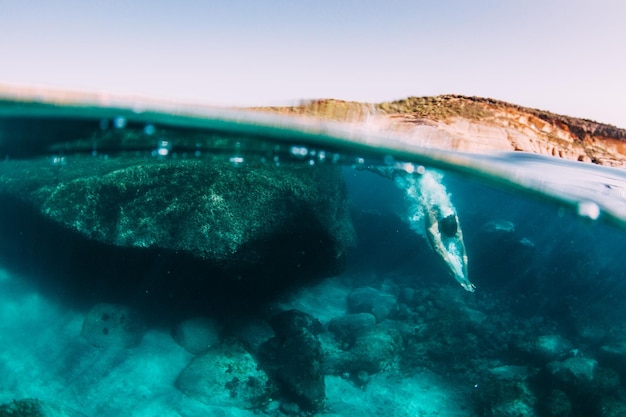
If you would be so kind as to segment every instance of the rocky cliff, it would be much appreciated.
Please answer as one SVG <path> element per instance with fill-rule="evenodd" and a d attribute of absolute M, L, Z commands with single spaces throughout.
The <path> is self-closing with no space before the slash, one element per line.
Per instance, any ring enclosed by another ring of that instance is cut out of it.
<path fill-rule="evenodd" d="M 509 151 L 522 151 L 603 165 L 626 167 L 626 130 L 594 121 L 555 114 L 551 112 L 528 108 L 488 98 L 472 97 L 457 95 L 443 95 L 431 97 L 410 97 L 402 100 L 372 104 L 334 100 L 319 100 L 309 101 L 293 107 L 257 108 L 260 110 L 328 119 L 360 124 L 366 123 L 373 129 L 385 130 L 403 134 L 410 140 L 419 145 L 470 152 Z"/>

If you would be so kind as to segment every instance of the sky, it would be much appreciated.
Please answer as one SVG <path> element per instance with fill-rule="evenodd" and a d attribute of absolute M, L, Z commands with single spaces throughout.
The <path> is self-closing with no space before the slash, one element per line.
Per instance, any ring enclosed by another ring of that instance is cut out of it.
<path fill-rule="evenodd" d="M 377 102 L 416 96 L 459 94 L 489 97 L 522 105 L 626 127 L 626 2 L 619 0 L 384 0 L 282 0 L 158 1 L 137 0 L 0 0 L 0 84 L 36 86 L 144 97 L 205 104 L 235 106 L 294 104 L 304 99 L 325 98 Z"/>

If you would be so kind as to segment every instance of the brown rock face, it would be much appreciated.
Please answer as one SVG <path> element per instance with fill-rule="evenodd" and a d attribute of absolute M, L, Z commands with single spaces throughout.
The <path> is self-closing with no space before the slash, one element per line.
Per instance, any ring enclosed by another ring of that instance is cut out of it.
<path fill-rule="evenodd" d="M 455 95 L 445 95 L 432 97 L 410 97 L 399 101 L 370 104 L 332 100 L 316 100 L 293 107 L 261 109 L 286 114 L 307 116 L 356 123 L 367 123 L 369 128 L 400 133 L 411 143 L 422 146 L 476 153 L 484 153 L 494 151 L 521 151 L 604 165 L 621 167 L 626 166 L 626 130 L 609 125 L 520 106 L 493 99 Z"/>

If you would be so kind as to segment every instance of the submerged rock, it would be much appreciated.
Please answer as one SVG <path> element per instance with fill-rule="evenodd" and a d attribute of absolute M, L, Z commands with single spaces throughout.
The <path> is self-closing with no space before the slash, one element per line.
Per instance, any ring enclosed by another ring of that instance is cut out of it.
<path fill-rule="evenodd" d="M 481 383 L 475 386 L 476 390 L 472 393 L 478 409 L 483 410 L 481 414 L 484 415 L 503 417 L 533 417 L 537 416 L 535 409 L 537 402 L 537 397 L 531 388 L 531 384 L 528 378 L 533 374 L 532 370 L 517 366 L 502 366 L 489 369 Z"/>
<path fill-rule="evenodd" d="M 564 391 L 570 391 L 590 397 L 596 395 L 613 393 L 620 384 L 620 378 L 616 371 L 610 368 L 599 366 L 595 359 L 583 357 L 575 357 L 560 361 L 550 362 L 547 366 L 547 370 L 556 383 L 560 385 Z"/>
<path fill-rule="evenodd" d="M 268 402 L 272 391 L 272 386 L 266 373 L 260 369 L 255 359 L 239 342 L 233 340 L 210 347 L 209 352 L 195 358 L 191 362 L 180 374 L 175 384 L 180 391 L 208 405 L 234 407 L 245 409 L 260 409 Z"/>
<path fill-rule="evenodd" d="M 324 345 L 325 355 L 324 369 L 326 373 L 338 375 L 349 374 L 355 382 L 363 382 L 363 376 L 377 373 L 392 365 L 396 361 L 403 346 L 403 340 L 401 332 L 388 322 L 384 322 L 377 325 L 360 329 L 350 335 L 351 343 L 339 339 L 342 343 L 341 347 L 324 338 L 326 342 Z"/>
<path fill-rule="evenodd" d="M 559 382 L 567 386 L 571 386 L 581 388 L 589 387 L 594 382 L 594 377 L 598 364 L 596 360 L 591 358 L 578 357 L 574 357 L 561 361 L 556 361 L 550 362 L 547 366 L 549 373 Z"/>
<path fill-rule="evenodd" d="M 402 346 L 402 337 L 399 331 L 390 326 L 386 326 L 382 323 L 377 326 L 357 336 L 355 340 L 354 345 L 350 348 L 346 363 L 351 373 L 365 371 L 371 374 L 379 372 L 392 364 Z"/>
<path fill-rule="evenodd" d="M 146 329 L 142 320 L 130 309 L 123 306 L 103 303 L 99 303 L 90 310 L 84 320 L 81 332 L 81 334 L 92 346 L 103 348 L 117 348 L 121 349 L 134 347 L 140 344 Z"/>
<path fill-rule="evenodd" d="M 626 341 L 622 341 L 614 343 L 601 346 L 598 353 L 598 359 L 604 364 L 617 370 L 622 374 L 626 375 Z"/>
<path fill-rule="evenodd" d="M 561 359 L 568 355 L 574 346 L 569 340 L 557 334 L 552 334 L 550 335 L 544 335 L 532 338 L 519 338 L 514 344 L 519 351 L 537 360 L 546 362 Z"/>
<path fill-rule="evenodd" d="M 90 238 L 122 247 L 155 247 L 186 251 L 202 259 L 231 260 L 247 245 L 277 234 L 313 232 L 313 227 L 319 227 L 332 243 L 339 257 L 353 237 L 345 202 L 342 180 L 339 169 L 277 168 L 270 165 L 262 165 L 251 168 L 233 166 L 229 161 L 129 159 L 111 162 L 94 159 L 86 164 L 68 163 L 54 181 L 37 175 L 49 174 L 48 170 L 33 170 L 28 181 L 23 181 L 22 190 L 12 181 L 10 189 L 25 192 L 23 197 L 37 206 L 44 215 Z"/>
<path fill-rule="evenodd" d="M 301 409 L 307 412 L 319 412 L 323 410 L 326 398 L 323 368 L 323 353 L 321 344 L 317 337 L 323 328 L 318 320 L 307 314 L 297 310 L 290 310 L 279 314 L 270 322 L 277 336 L 271 339 L 261 346 L 260 355 L 263 366 L 278 383 L 285 398 L 298 404 Z"/>
<path fill-rule="evenodd" d="M 340 340 L 347 343 L 352 343 L 355 337 L 376 325 L 376 319 L 371 313 L 356 313 L 354 314 L 349 314 L 331 319 L 328 325 L 328 330 L 331 332 Z"/>
<path fill-rule="evenodd" d="M 262 344 L 274 336 L 274 332 L 270 324 L 260 318 L 253 318 L 237 319 L 230 323 L 225 331 L 227 335 L 237 338 L 245 342 L 251 353 L 257 354 Z"/>
<path fill-rule="evenodd" d="M 0 164 L 0 238 L 13 243 L 0 256 L 11 263 L 21 262 L 25 253 L 32 253 L 28 265 L 58 274 L 67 288 L 77 287 L 84 293 L 93 293 L 91 287 L 110 292 L 99 297 L 126 303 L 120 294 L 134 293 L 126 299 L 144 300 L 161 311 L 165 302 L 184 309 L 202 309 L 215 303 L 234 304 L 227 299 L 249 304 L 243 295 L 258 299 L 300 281 L 335 274 L 343 268 L 347 250 L 354 244 L 355 236 L 348 208 L 341 168 L 334 165 L 317 166 L 313 169 L 305 165 L 277 166 L 272 164 L 236 165 L 220 157 L 196 159 L 142 157 L 125 155 L 108 159 L 96 157 L 66 157 L 64 163 L 55 165 L 45 158 L 32 160 L 9 160 Z M 198 294 L 214 298 L 209 303 Z"/>
<path fill-rule="evenodd" d="M 197 355 L 204 353 L 212 346 L 219 342 L 219 326 L 216 321 L 205 317 L 198 317 L 185 320 L 176 325 L 172 333 L 173 339 L 181 346 L 191 353 Z"/>
<path fill-rule="evenodd" d="M 396 297 L 390 294 L 382 292 L 371 287 L 364 287 L 356 289 L 350 293 L 347 299 L 348 311 L 351 313 L 371 313 L 379 322 L 385 319 L 398 310 L 398 303 Z"/>
<path fill-rule="evenodd" d="M 297 335 L 304 332 L 308 332 L 315 336 L 323 331 L 323 326 L 320 321 L 311 315 L 295 309 L 282 312 L 276 315 L 271 319 L 270 324 L 277 337 L 281 339 L 286 339 Z"/>
<path fill-rule="evenodd" d="M 3 417 L 85 417 L 85 415 L 81 413 L 64 406 L 50 403 L 37 399 L 24 399 L 20 400 L 15 400 L 10 403 L 0 405 L 0 416 Z"/>
<path fill-rule="evenodd" d="M 570 400 L 566 394 L 562 391 L 557 389 L 553 389 L 547 397 L 543 399 L 540 404 L 540 408 L 547 417 L 567 417 L 571 416 L 572 409 L 572 405 Z"/>
<path fill-rule="evenodd" d="M 599 417 L 622 417 L 626 415 L 626 402 L 618 398 L 609 397 L 605 397 L 600 400 L 599 409 Z"/>

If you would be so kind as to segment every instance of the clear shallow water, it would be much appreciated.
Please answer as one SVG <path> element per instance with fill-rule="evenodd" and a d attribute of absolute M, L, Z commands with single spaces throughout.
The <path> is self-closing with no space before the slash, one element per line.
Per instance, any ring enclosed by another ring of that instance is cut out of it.
<path fill-rule="evenodd" d="M 167 113 L 86 107 L 51 107 L 4 103 L 0 112 L 0 327 L 3 342 L 0 352 L 0 404 L 20 400 L 12 408 L 36 404 L 50 415 L 73 412 L 77 415 L 269 415 L 510 416 L 618 416 L 625 412 L 626 332 L 622 322 L 626 292 L 622 253 L 624 245 L 624 175 L 622 171 L 522 154 L 475 156 L 412 148 L 401 138 L 378 136 L 358 130 L 236 113 L 178 115 L 170 108 Z"/>

